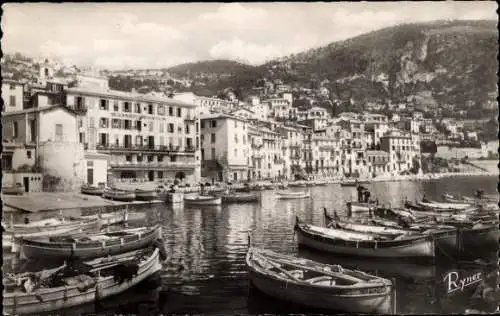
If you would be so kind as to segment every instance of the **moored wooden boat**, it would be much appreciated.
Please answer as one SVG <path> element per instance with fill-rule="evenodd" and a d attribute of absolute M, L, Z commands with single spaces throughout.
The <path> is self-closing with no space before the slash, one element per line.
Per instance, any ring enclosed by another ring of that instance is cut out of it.
<path fill-rule="evenodd" d="M 76 218 L 64 217 L 60 216 L 60 217 L 45 219 L 37 221 L 33 221 L 28 223 L 11 223 L 7 225 L 4 225 L 6 233 L 20 235 L 25 234 L 29 234 L 41 232 L 48 232 L 54 230 L 59 230 L 65 228 L 78 228 L 84 230 L 99 227 L 101 223 L 98 217 L 86 218 Z"/>
<path fill-rule="evenodd" d="M 353 223 L 336 220 L 325 211 L 325 222 L 329 224 L 329 227 L 335 224 L 343 229 L 389 236 L 415 235 L 416 234 L 433 236 L 435 239 L 436 250 L 440 251 L 442 254 L 450 256 L 456 254 L 458 243 L 458 237 L 457 230 L 454 226 L 436 225 L 409 225 L 404 227 L 395 222 L 378 217 L 368 219 L 363 223 Z"/>
<path fill-rule="evenodd" d="M 439 210 L 464 210 L 473 208 L 475 206 L 468 203 L 444 203 L 428 200 L 426 201 L 428 202 L 422 201 L 417 202 L 417 205 L 420 205 L 425 207 L 428 208 Z"/>
<path fill-rule="evenodd" d="M 19 183 L 14 184 L 16 185 L 10 186 L 2 187 L 1 192 L 6 195 L 23 195 L 25 191 L 25 188 Z"/>
<path fill-rule="evenodd" d="M 411 257 L 421 259 L 433 259 L 435 256 L 435 246 L 433 237 L 428 235 L 412 235 L 400 236 L 393 239 L 383 238 L 374 234 L 353 232 L 340 229 L 326 228 L 301 223 L 297 217 L 295 228 L 298 238 L 298 244 L 315 249 L 328 252 L 349 255 L 372 257 L 395 258 L 402 258 Z"/>
<path fill-rule="evenodd" d="M 255 193 L 254 193 L 232 192 L 234 193 L 228 193 L 224 194 L 221 196 L 223 204 L 224 203 L 247 203 L 258 202 L 259 200 L 259 195 Z"/>
<path fill-rule="evenodd" d="M 197 206 L 212 206 L 221 205 L 222 203 L 222 199 L 221 197 L 213 196 L 197 195 L 195 196 L 184 196 L 184 202 L 186 205 Z"/>
<path fill-rule="evenodd" d="M 310 197 L 310 193 L 308 191 L 300 192 L 287 192 L 281 191 L 283 192 L 276 192 L 276 197 L 279 199 L 297 199 L 308 198 Z"/>
<path fill-rule="evenodd" d="M 358 185 L 365 184 L 369 184 L 370 182 L 366 180 L 349 179 L 345 179 L 341 181 L 340 185 L 343 187 L 355 187 Z"/>
<path fill-rule="evenodd" d="M 26 273 L 22 275 L 11 275 L 4 278 L 3 305 L 3 311 L 7 314 L 29 314 L 54 311 L 96 301 L 121 293 L 134 286 L 161 270 L 162 254 L 160 249 L 147 248 L 111 257 L 100 258 L 80 264 L 78 271 L 69 264 L 65 264 L 55 269 L 45 270 L 35 273 Z M 17 283 L 26 284 L 27 279 L 38 285 L 29 291 L 20 288 Z"/>
<path fill-rule="evenodd" d="M 368 213 L 372 210 L 377 207 L 377 205 L 373 203 L 357 202 L 351 201 L 346 203 L 347 208 L 348 212 L 353 213 Z"/>
<path fill-rule="evenodd" d="M 135 198 L 136 200 L 149 201 L 154 200 L 158 198 L 158 195 L 156 191 L 154 190 L 148 190 L 136 189 L 135 192 Z"/>
<path fill-rule="evenodd" d="M 294 181 L 296 182 L 291 182 L 287 185 L 290 187 L 305 187 L 307 186 L 305 182 L 303 181 Z"/>
<path fill-rule="evenodd" d="M 39 237 L 45 237 L 58 236 L 68 234 L 73 234 L 83 232 L 82 228 L 75 226 L 70 226 L 66 227 L 62 227 L 58 229 L 55 229 L 30 233 L 12 233 L 4 232 L 2 236 L 2 249 L 11 249 L 13 253 L 19 251 L 19 247 L 17 245 L 15 241 L 20 238 Z"/>
<path fill-rule="evenodd" d="M 386 314 L 391 312 L 391 304 L 392 282 L 386 279 L 371 275 L 361 271 L 345 269 L 338 265 L 329 265 L 306 259 L 282 255 L 266 250 L 250 247 L 246 256 L 246 262 L 250 281 L 256 288 L 270 296 L 280 299 L 319 309 L 361 313 L 375 313 Z"/>
<path fill-rule="evenodd" d="M 105 189 L 103 193 L 103 197 L 109 199 L 119 201 L 127 202 L 134 201 L 136 198 L 136 194 L 133 192 L 123 190 L 115 189 Z"/>
<path fill-rule="evenodd" d="M 80 190 L 82 194 L 93 195 L 99 196 L 103 195 L 105 189 L 103 188 L 93 186 L 89 185 L 83 185 Z"/>
<path fill-rule="evenodd" d="M 120 231 L 100 233 L 88 236 L 76 237 L 68 236 L 36 238 L 20 238 L 18 241 L 21 247 L 21 256 L 28 258 L 63 259 L 74 258 L 85 259 L 118 254 L 142 248 L 147 246 L 160 237 L 161 233 L 161 228 L 157 225 L 152 227 L 145 227 L 129 229 L 124 229 Z"/>

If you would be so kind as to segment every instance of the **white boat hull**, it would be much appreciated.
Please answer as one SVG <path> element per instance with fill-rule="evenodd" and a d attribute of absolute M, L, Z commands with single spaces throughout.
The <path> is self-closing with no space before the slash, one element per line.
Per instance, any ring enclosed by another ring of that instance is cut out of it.
<path fill-rule="evenodd" d="M 336 295 L 322 291 L 313 291 L 309 288 L 305 288 L 291 283 L 287 284 L 258 274 L 250 270 L 249 273 L 249 278 L 252 284 L 260 291 L 268 295 L 282 300 L 300 304 L 306 306 L 326 310 L 362 313 L 389 314 L 391 309 L 391 294 L 385 294 L 375 295 L 363 298 L 354 296 Z"/>
<path fill-rule="evenodd" d="M 4 293 L 3 302 L 4 313 L 13 314 L 29 314 L 59 310 L 106 298 L 123 292 L 138 284 L 155 273 L 161 270 L 161 264 L 159 258 L 159 252 L 157 248 L 150 259 L 140 266 L 136 277 L 131 280 L 119 284 L 115 282 L 113 276 L 100 277 L 95 287 L 91 288 L 84 292 L 80 292 L 76 286 L 64 286 L 51 289 L 38 290 L 33 293 Z M 37 294 L 42 299 L 42 300 L 37 299 Z"/>

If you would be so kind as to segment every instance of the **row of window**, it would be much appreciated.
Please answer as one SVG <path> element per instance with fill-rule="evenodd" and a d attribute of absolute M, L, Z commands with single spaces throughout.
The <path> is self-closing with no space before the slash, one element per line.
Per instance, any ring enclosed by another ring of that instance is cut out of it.
<path fill-rule="evenodd" d="M 128 101 L 122 101 L 122 105 L 120 110 L 120 102 L 117 100 L 99 99 L 99 110 L 110 111 L 111 109 L 111 101 L 112 103 L 112 109 L 114 112 L 137 113 L 141 114 L 142 113 L 153 115 L 153 114 L 162 115 L 166 115 L 173 116 L 182 117 L 183 112 L 181 107 L 176 107 L 159 104 L 156 107 L 156 112 L 154 104 L 150 103 L 143 108 L 141 103 L 135 103 Z M 77 96 L 75 100 L 76 100 L 76 107 L 81 108 L 85 106 L 85 97 Z"/>
<path fill-rule="evenodd" d="M 147 127 L 150 132 L 154 132 L 154 122 L 150 120 L 149 124 L 143 122 L 139 120 L 117 119 L 111 119 L 111 128 L 122 129 L 128 130 L 135 129 L 139 131 L 143 131 L 143 127 Z M 159 122 L 158 124 L 160 133 L 168 132 L 169 133 L 173 133 L 176 131 L 174 123 L 167 123 Z M 99 118 L 99 128 L 110 128 L 110 119 L 106 118 Z M 191 134 L 191 127 L 187 123 L 184 127 L 185 134 Z M 177 132 L 182 133 L 183 129 L 181 125 L 177 127 Z M 94 121 L 90 119 L 90 128 L 94 128 Z M 79 127 L 83 127 L 83 123 L 81 120 L 79 123 Z"/>
<path fill-rule="evenodd" d="M 122 145 L 127 148 L 130 148 L 134 146 L 146 146 L 154 148 L 155 146 L 155 136 L 149 136 L 145 138 L 139 135 L 135 137 L 135 141 L 133 144 L 132 139 L 133 139 L 132 135 L 123 135 L 123 142 L 120 142 L 120 135 L 114 135 L 113 141 L 114 146 L 118 146 Z M 160 135 L 159 140 L 159 146 L 167 146 L 171 147 L 176 146 L 183 147 L 183 139 L 185 139 L 185 147 L 193 147 L 193 139 L 190 137 L 183 138 L 181 137 L 176 138 L 172 137 L 168 137 L 169 144 L 166 143 L 166 138 Z M 110 146 L 110 135 L 106 133 L 99 133 L 98 137 L 98 144 L 102 146 Z M 80 132 L 80 142 L 83 143 L 85 142 L 85 134 Z M 174 139 L 177 139 L 177 145 L 174 144 Z"/>

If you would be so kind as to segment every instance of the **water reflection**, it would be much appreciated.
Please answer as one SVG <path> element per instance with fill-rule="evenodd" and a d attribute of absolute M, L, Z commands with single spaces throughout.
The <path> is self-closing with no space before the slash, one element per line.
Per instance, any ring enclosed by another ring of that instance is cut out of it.
<path fill-rule="evenodd" d="M 147 213 L 149 221 L 160 220 L 169 260 L 164 265 L 161 277 L 162 290 L 158 292 L 165 302 L 160 304 L 159 300 L 153 299 L 156 310 L 166 314 L 175 313 L 232 314 L 306 312 L 303 308 L 287 303 L 282 304 L 271 298 L 249 291 L 244 258 L 247 250 L 247 233 L 251 232 L 254 245 L 289 254 L 298 254 L 325 262 L 336 263 L 368 271 L 383 276 L 396 279 L 397 289 L 397 304 L 399 313 L 436 313 L 445 314 L 457 311 L 463 313 L 468 303 L 467 293 L 462 297 L 457 296 L 449 297 L 440 291 L 442 272 L 455 268 L 443 263 L 429 266 L 395 262 L 379 262 L 372 259 L 358 259 L 334 257 L 316 253 L 298 250 L 293 228 L 296 216 L 315 225 L 323 225 L 323 207 L 345 211 L 345 202 L 356 198 L 356 188 L 340 187 L 337 183 L 328 186 L 311 188 L 311 198 L 296 200 L 277 200 L 273 191 L 262 191 L 262 204 L 238 204 L 219 207 L 184 207 L 180 205 L 170 206 L 162 205 L 136 208 Z M 404 197 L 412 200 L 421 198 L 424 193 L 430 198 L 440 199 L 441 194 L 448 192 L 470 196 L 474 188 L 481 187 L 489 194 L 494 194 L 498 179 L 493 177 L 487 178 L 444 179 L 436 182 L 409 182 L 375 183 L 366 185 L 372 192 L 372 198 L 378 198 L 381 203 L 389 203 L 394 206 L 399 205 Z M 117 303 L 115 313 L 125 310 L 123 303 Z M 115 299 L 121 302 L 129 300 L 128 296 L 119 295 Z"/>

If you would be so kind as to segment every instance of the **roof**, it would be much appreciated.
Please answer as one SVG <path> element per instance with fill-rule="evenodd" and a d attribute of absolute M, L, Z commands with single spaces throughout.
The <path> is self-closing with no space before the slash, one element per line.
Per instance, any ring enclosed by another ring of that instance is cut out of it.
<path fill-rule="evenodd" d="M 241 121 L 245 122 L 248 120 L 239 117 L 223 113 L 206 113 L 208 114 L 204 114 L 200 115 L 200 120 L 215 119 L 232 119 Z"/>
<path fill-rule="evenodd" d="M 10 79 L 2 79 L 2 84 L 6 83 L 10 84 L 14 84 L 23 85 L 25 84 L 23 83 L 22 82 Z"/>
<path fill-rule="evenodd" d="M 87 94 L 97 96 L 116 98 L 128 99 L 134 101 L 152 102 L 165 103 L 177 105 L 187 107 L 196 107 L 196 105 L 171 98 L 148 95 L 132 92 L 128 92 L 113 90 L 94 89 L 79 87 L 65 89 L 67 93 L 83 94 Z"/>
<path fill-rule="evenodd" d="M 253 113 L 255 113 L 255 112 L 245 107 L 241 107 L 239 108 L 234 110 L 229 113 L 233 113 L 238 111 L 243 110 Z"/>
<path fill-rule="evenodd" d="M 39 107 L 33 108 L 24 109 L 20 111 L 10 112 L 6 112 L 2 113 L 2 116 L 5 117 L 17 115 L 22 114 L 34 113 L 41 112 L 52 111 L 58 109 L 62 109 L 68 112 L 73 115 L 77 114 L 71 109 L 61 105 L 55 105 L 53 106 L 38 108 Z"/>

